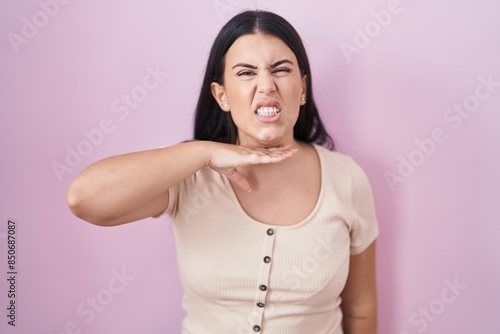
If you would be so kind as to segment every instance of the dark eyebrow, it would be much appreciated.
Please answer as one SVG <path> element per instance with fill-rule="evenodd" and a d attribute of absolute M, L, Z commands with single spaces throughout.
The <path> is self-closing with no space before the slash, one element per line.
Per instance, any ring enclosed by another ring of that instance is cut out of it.
<path fill-rule="evenodd" d="M 237 67 L 244 67 L 256 70 L 257 68 L 257 66 L 252 65 L 244 63 L 239 63 L 235 65 L 231 68 L 233 69 Z"/>
<path fill-rule="evenodd" d="M 274 68 L 282 64 L 287 63 L 291 65 L 293 65 L 293 62 L 287 59 L 283 59 L 283 60 L 278 61 L 271 65 L 271 68 Z"/>
<path fill-rule="evenodd" d="M 293 65 L 293 62 L 287 59 L 283 59 L 274 63 L 269 67 L 274 68 L 285 63 L 287 63 L 291 65 Z M 242 67 L 249 68 L 255 70 L 257 69 L 257 66 L 252 65 L 245 63 L 239 63 L 235 65 L 231 68 L 233 69 L 237 67 Z"/>

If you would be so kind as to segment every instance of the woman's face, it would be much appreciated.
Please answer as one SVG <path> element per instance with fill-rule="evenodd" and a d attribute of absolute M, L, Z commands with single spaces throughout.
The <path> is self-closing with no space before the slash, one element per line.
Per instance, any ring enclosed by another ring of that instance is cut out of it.
<path fill-rule="evenodd" d="M 229 49 L 225 57 L 224 84 L 212 83 L 212 93 L 223 110 L 230 113 L 238 129 L 238 142 L 242 145 L 252 147 L 270 147 L 293 143 L 293 128 L 298 118 L 300 106 L 305 103 L 306 89 L 306 80 L 301 75 L 297 60 L 291 49 L 280 39 L 275 36 L 257 33 L 243 36 L 237 39 Z"/>

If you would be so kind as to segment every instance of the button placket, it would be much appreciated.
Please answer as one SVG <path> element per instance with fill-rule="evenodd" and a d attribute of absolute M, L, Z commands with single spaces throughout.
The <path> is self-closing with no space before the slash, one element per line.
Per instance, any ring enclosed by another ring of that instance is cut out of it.
<path fill-rule="evenodd" d="M 276 233 L 276 230 L 272 228 L 268 228 L 265 232 L 264 237 L 263 254 L 261 258 L 261 263 L 258 283 L 256 287 L 257 292 L 256 295 L 256 299 L 254 305 L 254 312 L 257 316 L 256 322 L 251 329 L 255 332 L 260 332 L 262 329 L 262 321 L 266 306 L 266 298 L 268 293 L 271 288 L 269 285 L 270 273 L 272 264 L 273 250 Z"/>

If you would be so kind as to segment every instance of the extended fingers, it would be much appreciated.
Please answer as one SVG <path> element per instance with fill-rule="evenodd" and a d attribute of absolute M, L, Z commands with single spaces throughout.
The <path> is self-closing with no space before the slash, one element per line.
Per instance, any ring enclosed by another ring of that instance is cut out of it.
<path fill-rule="evenodd" d="M 274 163 L 279 162 L 290 157 L 297 151 L 296 149 L 280 150 L 271 151 L 266 149 L 263 149 L 250 153 L 249 158 L 249 162 L 253 164 L 268 163 Z"/>
<path fill-rule="evenodd" d="M 291 144 L 286 144 L 288 145 L 284 145 L 275 147 L 265 148 L 267 150 L 272 152 L 277 151 L 284 151 L 288 150 L 291 146 Z"/>
<path fill-rule="evenodd" d="M 229 168 L 254 164 L 263 164 L 279 162 L 292 156 L 297 150 L 295 149 L 290 149 L 290 145 L 286 145 L 272 148 L 253 148 L 229 144 L 218 144 L 213 146 L 218 149 L 213 151 L 207 166 L 215 168 Z"/>

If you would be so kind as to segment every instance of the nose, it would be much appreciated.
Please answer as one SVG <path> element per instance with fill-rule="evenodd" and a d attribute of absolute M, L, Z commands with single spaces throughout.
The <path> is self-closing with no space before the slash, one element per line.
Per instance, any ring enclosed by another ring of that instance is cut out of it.
<path fill-rule="evenodd" d="M 258 84 L 258 92 L 261 93 L 268 95 L 276 91 L 276 87 L 275 83 L 274 78 L 270 73 L 264 73 L 260 75 L 259 74 L 257 86 Z"/>

